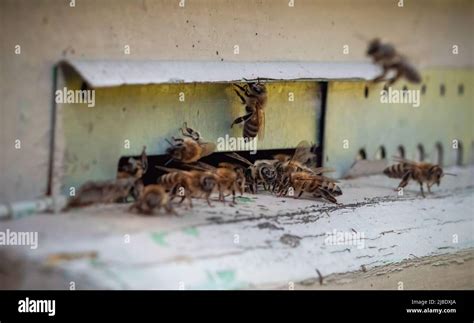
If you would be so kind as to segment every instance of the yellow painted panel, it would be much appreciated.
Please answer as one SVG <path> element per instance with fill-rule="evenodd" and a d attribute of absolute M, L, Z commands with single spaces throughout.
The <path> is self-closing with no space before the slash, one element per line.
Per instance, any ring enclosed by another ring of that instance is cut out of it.
<path fill-rule="evenodd" d="M 65 175 L 63 179 L 63 191 L 72 186 L 77 186 L 90 179 L 99 180 L 112 178 L 116 175 L 117 162 L 121 156 L 139 155 L 143 145 L 147 145 L 147 150 L 149 155 L 164 154 L 168 144 L 164 139 L 180 135 L 178 130 L 185 121 L 193 128 L 200 131 L 202 135 L 207 141 L 216 142 L 219 137 L 232 136 L 242 136 L 242 127 L 229 128 L 234 119 L 245 114 L 245 108 L 234 92 L 231 84 L 171 84 L 163 85 L 125 86 L 96 89 L 95 107 L 88 107 L 84 104 L 62 104 L 65 146 Z M 320 97 L 319 84 L 315 82 L 279 82 L 268 84 L 268 103 L 266 109 L 266 119 L 265 138 L 258 141 L 258 149 L 294 148 L 300 140 L 317 141 L 317 129 L 320 113 Z M 69 79 L 67 88 L 80 88 L 80 79 Z M 130 142 L 130 149 L 125 148 L 126 139 Z"/>
<path fill-rule="evenodd" d="M 374 159 L 379 147 L 384 145 L 388 159 L 396 154 L 399 144 L 405 147 L 406 158 L 415 159 L 418 144 L 423 145 L 428 161 L 435 157 L 435 146 L 438 142 L 442 145 L 444 153 L 444 165 L 455 165 L 459 150 L 453 149 L 453 139 L 461 142 L 463 151 L 462 164 L 472 163 L 473 145 L 474 138 L 472 126 L 473 122 L 473 99 L 474 71 L 458 69 L 432 69 L 423 72 L 423 83 L 426 87 L 426 93 L 420 95 L 420 107 L 414 107 L 410 104 L 380 103 L 380 93 L 383 89 L 383 83 L 373 84 L 367 83 L 369 97 L 365 97 L 365 82 L 330 82 L 328 89 L 324 145 L 324 156 L 326 164 L 337 169 L 337 175 L 342 176 L 352 165 L 359 150 L 363 148 L 367 153 L 367 159 Z M 421 89 L 422 85 L 412 85 L 401 80 L 394 85 L 392 89 L 401 89 L 406 85 L 408 90 Z M 458 94 L 458 88 L 461 84 L 464 88 L 464 94 Z M 444 97 L 440 93 L 440 88 L 443 84 L 445 88 Z M 348 140 L 348 147 L 344 145 L 344 140 Z"/>

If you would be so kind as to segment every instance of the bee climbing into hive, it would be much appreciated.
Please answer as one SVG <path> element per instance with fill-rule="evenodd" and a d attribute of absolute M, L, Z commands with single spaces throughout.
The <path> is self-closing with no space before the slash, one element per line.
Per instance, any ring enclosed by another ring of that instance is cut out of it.
<path fill-rule="evenodd" d="M 267 103 L 267 90 L 265 85 L 258 80 L 257 82 L 251 82 L 242 86 L 238 84 L 233 84 L 237 89 L 233 88 L 235 92 L 245 106 L 246 114 L 243 116 L 236 118 L 231 125 L 231 129 L 236 124 L 244 123 L 243 132 L 243 137 L 247 140 L 255 138 L 258 135 L 261 140 L 264 136 L 265 120 L 265 113 L 264 109 Z"/>
<path fill-rule="evenodd" d="M 148 159 L 146 153 L 146 146 L 144 146 L 141 155 L 139 159 L 129 158 L 126 164 L 120 167 L 117 175 L 117 179 L 123 179 L 130 178 L 135 179 L 135 183 L 132 188 L 130 194 L 134 200 L 138 199 L 144 187 L 143 180 L 143 175 L 147 172 L 148 166 Z"/>
<path fill-rule="evenodd" d="M 175 160 L 184 163 L 192 163 L 197 161 L 203 157 L 207 156 L 213 153 L 216 148 L 216 144 L 203 141 L 200 133 L 187 126 L 186 122 L 180 130 L 184 138 L 178 138 L 172 137 L 172 142 L 167 140 L 170 146 L 167 150 L 167 154 L 171 157 L 170 161 Z"/>

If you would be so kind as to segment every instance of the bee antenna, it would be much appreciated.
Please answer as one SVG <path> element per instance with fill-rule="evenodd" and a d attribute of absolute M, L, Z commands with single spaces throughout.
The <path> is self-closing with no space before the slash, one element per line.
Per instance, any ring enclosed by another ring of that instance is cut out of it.
<path fill-rule="evenodd" d="M 449 173 L 443 173 L 443 175 L 453 176 L 457 176 L 457 174 Z"/>

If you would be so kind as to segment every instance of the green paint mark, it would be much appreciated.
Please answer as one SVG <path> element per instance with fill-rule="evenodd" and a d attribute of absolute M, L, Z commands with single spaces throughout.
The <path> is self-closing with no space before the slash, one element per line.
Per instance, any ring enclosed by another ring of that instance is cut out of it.
<path fill-rule="evenodd" d="M 235 279 L 235 271 L 231 270 L 226 270 L 224 271 L 217 271 L 216 273 L 219 279 L 223 285 L 231 284 Z"/>
<path fill-rule="evenodd" d="M 183 229 L 183 231 L 184 233 L 192 236 L 197 237 L 199 236 L 199 232 L 197 228 L 193 227 L 189 227 L 191 228 L 187 228 Z"/>
<path fill-rule="evenodd" d="M 151 235 L 152 240 L 156 243 L 162 246 L 167 246 L 167 241 L 166 243 L 165 238 L 167 234 L 166 232 L 152 232 Z"/>
<path fill-rule="evenodd" d="M 255 199 L 247 197 L 241 196 L 239 196 L 235 198 L 238 200 L 238 201 L 247 203 L 250 202 L 254 202 Z"/>

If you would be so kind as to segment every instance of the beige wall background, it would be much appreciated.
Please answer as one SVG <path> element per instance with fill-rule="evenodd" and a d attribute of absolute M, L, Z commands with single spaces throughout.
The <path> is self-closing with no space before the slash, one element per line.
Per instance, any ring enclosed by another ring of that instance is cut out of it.
<path fill-rule="evenodd" d="M 324 1 L 294 0 L 294 7 L 289 6 L 289 0 L 234 1 L 230 0 L 186 0 L 184 8 L 179 6 L 179 0 L 77 0 L 74 8 L 69 6 L 70 0 L 0 0 L 1 52 L 0 60 L 1 130 L 0 153 L 0 203 L 35 198 L 46 192 L 51 138 L 52 78 L 53 65 L 63 58 L 84 59 L 140 59 L 254 61 L 265 60 L 356 61 L 366 60 L 364 53 L 367 39 L 379 36 L 396 44 L 413 62 L 422 67 L 436 67 L 441 66 L 460 67 L 473 66 L 473 51 L 472 32 L 474 12 L 474 0 L 429 0 L 407 1 L 401 9 L 395 0 Z M 452 45 L 459 45 L 459 55 L 452 55 Z M 124 45 L 130 45 L 131 55 L 124 55 Z M 15 55 L 15 45 L 21 45 L 21 55 Z M 21 149 L 15 149 L 15 139 L 21 140 Z M 343 54 L 343 45 L 349 45 L 349 54 Z M 239 45 L 240 54 L 234 55 L 234 45 Z"/>

